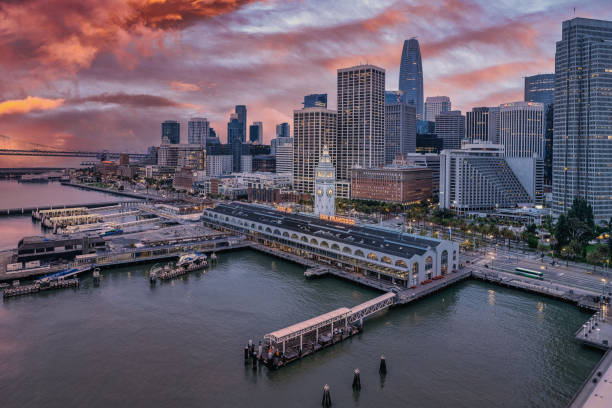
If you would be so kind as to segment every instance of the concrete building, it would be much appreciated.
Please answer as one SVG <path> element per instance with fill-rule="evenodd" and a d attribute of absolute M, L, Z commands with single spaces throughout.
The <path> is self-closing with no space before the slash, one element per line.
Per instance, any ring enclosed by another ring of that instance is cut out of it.
<path fill-rule="evenodd" d="M 308 95 L 304 96 L 304 103 L 303 101 L 304 108 L 310 108 L 314 107 L 327 108 L 327 94 L 310 94 L 312 95 Z"/>
<path fill-rule="evenodd" d="M 220 204 L 213 209 L 205 209 L 203 213 L 204 224 L 215 228 L 224 229 L 245 234 L 254 241 L 274 246 L 281 250 L 308 257 L 360 274 L 377 278 L 405 287 L 416 286 L 437 276 L 445 275 L 458 268 L 459 262 L 459 248 L 457 243 L 373 227 L 355 225 L 339 217 L 321 217 L 327 219 L 320 219 L 303 215 L 282 212 L 268 207 L 238 203 Z M 329 218 L 338 222 L 328 221 Z"/>
<path fill-rule="evenodd" d="M 276 160 L 275 155 L 255 155 L 251 156 L 252 158 L 252 171 L 255 172 L 272 172 L 272 173 L 276 171 Z"/>
<path fill-rule="evenodd" d="M 444 112 L 449 112 L 451 109 L 451 102 L 449 96 L 434 96 L 426 98 L 424 110 L 425 114 L 424 120 L 429 121 L 435 121 L 437 115 Z"/>
<path fill-rule="evenodd" d="M 499 140 L 499 130 L 498 125 L 499 111 L 499 107 L 474 107 L 471 112 L 466 112 L 466 140 L 470 143 L 478 142 L 479 141 L 497 144 Z"/>
<path fill-rule="evenodd" d="M 291 136 L 290 131 L 290 127 L 289 123 L 285 122 L 276 125 L 276 137 L 285 138 L 290 138 Z"/>
<path fill-rule="evenodd" d="M 206 140 L 209 136 L 210 130 L 210 124 L 207 118 L 191 118 L 188 122 L 188 143 L 191 144 L 206 145 Z"/>
<path fill-rule="evenodd" d="M 190 167 L 193 170 L 206 170 L 206 150 L 204 146 L 197 144 L 176 144 L 162 143 L 159 150 L 158 161 L 158 165 L 176 168 Z"/>
<path fill-rule="evenodd" d="M 247 141 L 246 139 L 247 135 L 247 109 L 245 105 L 236 105 L 235 108 L 235 116 L 238 121 L 241 125 L 241 129 L 242 129 L 241 135 L 242 139 L 241 140 L 243 143 Z M 231 138 L 230 140 L 228 137 L 228 143 L 230 143 Z"/>
<path fill-rule="evenodd" d="M 440 176 L 440 155 L 433 153 L 409 153 L 400 158 L 398 158 L 392 163 L 395 165 L 415 167 L 424 167 L 430 169 L 432 172 L 432 193 L 437 196 L 439 194 Z"/>
<path fill-rule="evenodd" d="M 384 144 L 385 164 L 391 164 L 396 156 L 415 152 L 416 148 L 416 110 L 414 106 L 401 102 L 385 103 L 385 139 Z"/>
<path fill-rule="evenodd" d="M 206 174 L 213 177 L 218 176 L 226 175 L 232 173 L 232 167 L 233 157 L 230 155 L 208 155 L 207 158 Z"/>
<path fill-rule="evenodd" d="M 460 212 L 465 212 L 481 210 L 493 210 L 497 208 L 510 208 L 525 204 L 534 202 L 526 189 L 514 172 L 512 167 L 504 156 L 504 146 L 485 143 L 463 145 L 463 149 L 445 150 L 440 154 L 440 192 L 439 196 L 440 208 L 448 208 Z"/>
<path fill-rule="evenodd" d="M 276 173 L 289 173 L 293 174 L 294 163 L 293 148 L 293 143 L 286 143 L 276 147 L 275 155 L 276 161 Z"/>
<path fill-rule="evenodd" d="M 381 168 L 353 168 L 353 173 L 351 181 L 351 198 L 382 201 L 406 204 L 410 204 L 420 202 L 432 198 L 433 185 L 432 180 L 433 175 L 432 170 L 425 167 L 412 167 L 395 165 Z"/>
<path fill-rule="evenodd" d="M 305 108 L 298 110 L 294 110 L 293 139 L 293 164 L 294 188 L 301 193 L 314 194 L 314 187 L 315 167 L 319 158 L 323 152 L 323 146 L 327 146 L 333 162 L 337 156 L 336 141 L 337 117 L 337 112 L 323 108 Z M 337 163 L 333 163 L 335 167 Z"/>
<path fill-rule="evenodd" d="M 612 217 L 612 139 L 611 125 L 612 90 L 612 21 L 606 21 L 581 18 L 575 18 L 562 23 L 562 39 L 556 43 L 555 68 L 553 162 L 553 212 L 558 215 L 569 210 L 575 197 L 584 197 L 593 208 L 594 216 L 597 222 L 606 221 Z"/>
<path fill-rule="evenodd" d="M 314 213 L 318 215 L 322 214 L 324 215 L 331 216 L 335 216 L 335 186 L 336 176 L 334 167 L 327 146 L 324 146 L 322 154 L 320 158 L 319 163 L 315 170 L 315 184 L 314 207 Z"/>
<path fill-rule="evenodd" d="M 415 106 L 417 119 L 424 120 L 423 107 L 423 99 L 424 95 L 423 80 L 423 72 L 421 54 L 418 40 L 415 37 L 404 41 L 401 59 L 399 78 L 399 88 L 403 93 L 404 102 Z"/>
<path fill-rule="evenodd" d="M 337 132 L 337 154 L 329 149 L 333 157 L 337 157 L 335 166 L 338 179 L 346 182 L 346 186 L 350 186 L 351 170 L 353 166 L 372 167 L 384 165 L 385 121 L 385 73 L 384 69 L 371 65 L 361 65 L 337 70 L 338 113 Z M 338 191 L 339 196 L 346 196 L 349 191 Z"/>
<path fill-rule="evenodd" d="M 455 110 L 456 111 L 443 112 L 436 116 L 435 123 L 435 132 L 438 138 L 443 139 L 443 149 L 457 149 L 461 147 L 461 142 L 465 137 L 465 116 L 461 115 L 461 111 Z"/>
<path fill-rule="evenodd" d="M 161 133 L 162 144 L 166 137 L 170 144 L 180 144 L 180 122 L 173 120 L 165 120 L 161 125 Z"/>
<path fill-rule="evenodd" d="M 500 105 L 499 120 L 499 143 L 505 146 L 505 155 L 509 157 L 533 157 L 534 154 L 543 159 L 544 146 L 545 124 L 544 105 L 536 102 L 515 102 Z"/>
<path fill-rule="evenodd" d="M 247 154 L 243 154 L 240 158 L 240 172 L 246 173 L 250 173 L 253 172 L 253 156 Z M 235 167 L 234 170 L 235 172 Z"/>

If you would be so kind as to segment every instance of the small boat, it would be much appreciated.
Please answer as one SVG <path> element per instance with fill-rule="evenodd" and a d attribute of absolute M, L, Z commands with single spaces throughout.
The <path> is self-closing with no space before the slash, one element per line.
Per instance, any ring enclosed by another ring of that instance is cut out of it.
<path fill-rule="evenodd" d="M 181 256 L 176 264 L 176 268 L 183 268 L 193 270 L 206 267 L 207 265 L 207 258 L 205 254 L 202 254 L 195 252 L 187 254 Z"/>
<path fill-rule="evenodd" d="M 124 233 L 122 232 L 124 231 L 119 228 L 112 228 L 105 231 L 101 234 L 102 237 L 106 236 L 117 235 Z"/>

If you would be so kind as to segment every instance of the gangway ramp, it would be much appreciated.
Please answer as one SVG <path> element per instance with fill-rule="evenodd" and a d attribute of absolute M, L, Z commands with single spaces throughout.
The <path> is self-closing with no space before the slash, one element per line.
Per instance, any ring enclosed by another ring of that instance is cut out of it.
<path fill-rule="evenodd" d="M 359 321 L 362 323 L 363 319 L 367 317 L 391 306 L 395 303 L 396 299 L 396 294 L 392 292 L 389 292 L 385 294 L 378 297 L 365 302 L 350 309 L 350 315 L 348 319 L 349 323 Z"/>

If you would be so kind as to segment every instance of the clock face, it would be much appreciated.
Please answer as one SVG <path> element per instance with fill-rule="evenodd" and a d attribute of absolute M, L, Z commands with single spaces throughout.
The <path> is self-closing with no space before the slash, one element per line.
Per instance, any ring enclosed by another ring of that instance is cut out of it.
<path fill-rule="evenodd" d="M 318 195 L 321 196 L 323 195 L 323 191 L 320 189 L 318 189 L 317 192 Z"/>
<path fill-rule="evenodd" d="M 328 196 L 332 196 L 333 192 L 334 191 L 330 188 L 327 192 Z"/>

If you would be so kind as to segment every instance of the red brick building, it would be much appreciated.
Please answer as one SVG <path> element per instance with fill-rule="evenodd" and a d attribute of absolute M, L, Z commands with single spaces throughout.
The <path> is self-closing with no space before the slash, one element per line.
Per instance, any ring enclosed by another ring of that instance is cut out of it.
<path fill-rule="evenodd" d="M 400 166 L 396 167 L 372 168 L 358 168 L 352 169 L 351 192 L 351 198 L 358 199 L 373 200 L 408 204 L 417 202 L 432 198 L 433 184 L 433 174 L 431 169 L 419 167 L 411 167 Z"/>

